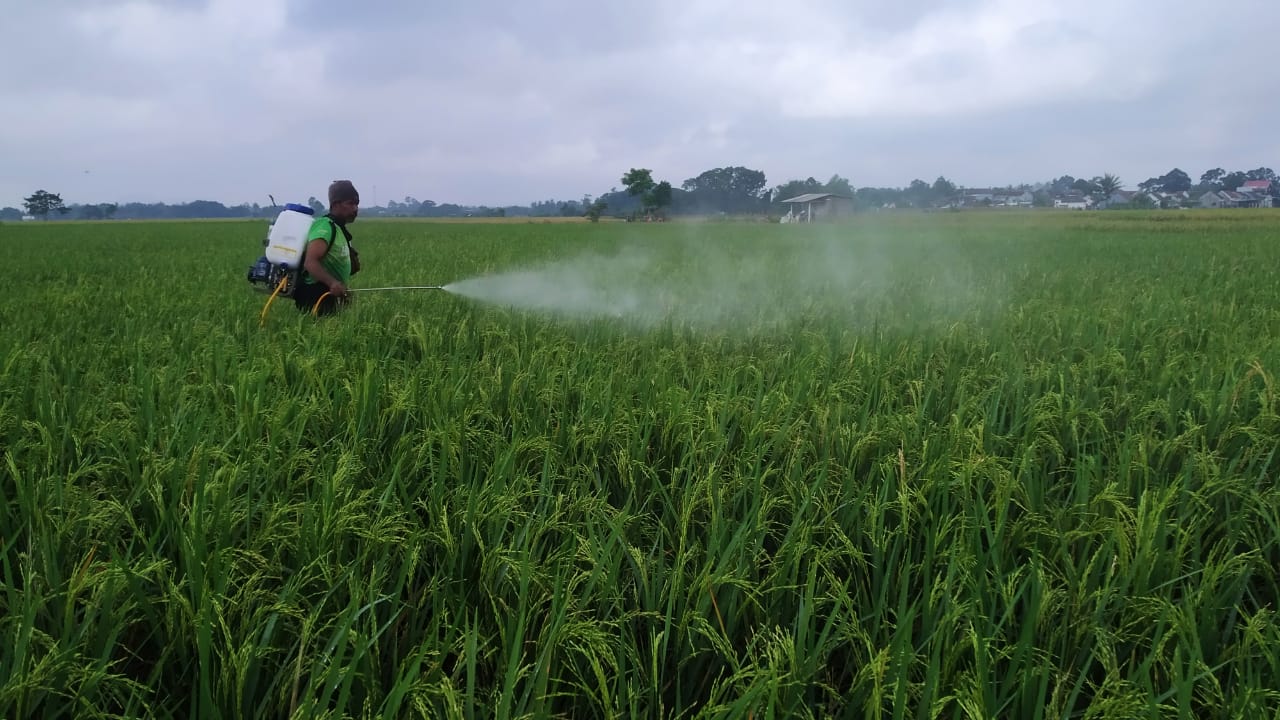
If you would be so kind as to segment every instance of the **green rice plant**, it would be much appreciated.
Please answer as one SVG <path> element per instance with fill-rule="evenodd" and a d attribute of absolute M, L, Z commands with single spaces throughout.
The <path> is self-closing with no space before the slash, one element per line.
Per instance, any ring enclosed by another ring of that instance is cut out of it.
<path fill-rule="evenodd" d="M 261 222 L 5 225 L 3 241 L 20 273 L 0 316 L 0 612 L 0 715 L 7 717 L 851 717 L 905 718 L 1270 717 L 1280 712 L 1277 606 L 1280 602 L 1280 425 L 1274 219 L 1268 211 L 882 214 L 839 226 L 360 222 L 364 287 L 487 280 L 506 294 L 367 293 L 338 318 L 316 320 L 278 302 L 259 328 L 262 301 L 242 279 L 266 229 Z"/>

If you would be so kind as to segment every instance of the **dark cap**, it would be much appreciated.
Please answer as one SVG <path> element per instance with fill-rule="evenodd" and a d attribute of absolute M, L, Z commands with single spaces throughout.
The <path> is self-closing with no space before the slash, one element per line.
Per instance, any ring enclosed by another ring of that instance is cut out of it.
<path fill-rule="evenodd" d="M 350 180 L 336 180 L 331 183 L 328 192 L 330 206 L 345 202 L 359 202 L 359 194 Z"/>

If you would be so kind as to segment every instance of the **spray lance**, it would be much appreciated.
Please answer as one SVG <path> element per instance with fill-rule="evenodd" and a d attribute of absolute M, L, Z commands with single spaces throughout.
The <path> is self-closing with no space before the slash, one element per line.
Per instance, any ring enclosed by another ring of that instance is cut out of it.
<path fill-rule="evenodd" d="M 348 288 L 348 292 L 363 292 L 386 291 L 421 290 L 443 290 L 447 291 L 447 286 L 400 286 L 396 287 L 360 288 Z"/>
<path fill-rule="evenodd" d="M 448 291 L 447 286 L 397 286 L 395 287 L 357 288 L 348 288 L 347 293 L 385 291 L 426 290 L 437 290 Z M 312 315 L 317 315 L 320 307 L 325 298 L 330 297 L 331 293 L 325 291 L 316 301 L 312 309 Z M 265 323 L 266 314 L 272 302 L 278 293 L 280 288 L 275 292 L 264 306 L 260 319 L 260 326 Z M 286 282 L 282 281 L 279 287 L 284 287 Z"/>

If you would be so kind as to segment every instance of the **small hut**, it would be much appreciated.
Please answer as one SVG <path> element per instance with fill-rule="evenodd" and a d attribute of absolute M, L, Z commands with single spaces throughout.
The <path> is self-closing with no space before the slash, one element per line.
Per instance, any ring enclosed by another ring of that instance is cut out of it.
<path fill-rule="evenodd" d="M 853 215 L 854 199 L 849 196 L 832 193 L 809 193 L 779 201 L 788 206 L 788 212 L 780 218 L 782 223 L 797 223 L 827 221 Z"/>

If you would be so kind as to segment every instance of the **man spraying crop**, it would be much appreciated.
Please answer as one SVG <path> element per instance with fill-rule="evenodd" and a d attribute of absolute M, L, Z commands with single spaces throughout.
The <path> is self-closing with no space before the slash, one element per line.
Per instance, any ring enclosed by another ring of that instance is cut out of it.
<path fill-rule="evenodd" d="M 308 233 L 301 281 L 292 296 L 299 310 L 321 315 L 331 314 L 350 301 L 351 295 L 347 284 L 360 268 L 358 253 L 352 244 L 352 235 L 346 227 L 357 219 L 359 207 L 359 194 L 350 180 L 336 180 L 329 187 L 329 212 L 313 222 Z"/>

